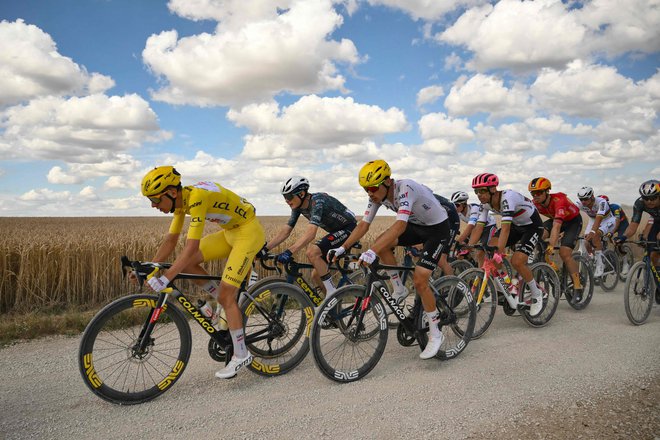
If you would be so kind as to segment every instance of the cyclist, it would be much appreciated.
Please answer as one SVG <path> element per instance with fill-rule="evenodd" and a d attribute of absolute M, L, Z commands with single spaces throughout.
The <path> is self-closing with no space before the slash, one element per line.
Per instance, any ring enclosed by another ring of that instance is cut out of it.
<path fill-rule="evenodd" d="M 635 234 L 639 226 L 643 212 L 647 212 L 651 217 L 653 221 L 651 225 L 650 231 L 647 236 L 647 240 L 656 242 L 655 244 L 651 243 L 647 246 L 647 250 L 651 258 L 653 265 L 657 267 L 660 262 L 660 252 L 653 250 L 660 238 L 660 180 L 651 179 L 642 183 L 639 189 L 640 197 L 634 202 L 632 215 L 630 224 L 622 237 L 616 239 L 619 243 L 631 237 Z M 660 292 L 656 291 L 656 302 L 658 301 Z"/>
<path fill-rule="evenodd" d="M 579 208 L 562 192 L 550 193 L 552 187 L 550 181 L 544 177 L 537 177 L 530 181 L 528 188 L 533 198 L 534 204 L 540 214 L 550 218 L 542 224 L 544 228 L 543 239 L 549 239 L 545 254 L 552 255 L 562 233 L 561 244 L 559 251 L 560 256 L 572 278 L 574 292 L 573 301 L 578 304 L 581 300 L 581 294 L 583 290 L 579 274 L 578 266 L 572 255 L 579 235 L 582 229 L 582 219 Z"/>
<path fill-rule="evenodd" d="M 528 260 L 542 234 L 543 227 L 541 219 L 537 210 L 532 202 L 521 194 L 510 189 L 498 191 L 499 179 L 494 173 L 483 173 L 474 177 L 472 185 L 481 203 L 479 210 L 479 219 L 470 236 L 470 244 L 476 243 L 480 237 L 488 220 L 488 215 L 490 211 L 497 215 L 501 215 L 501 226 L 491 241 L 491 245 L 496 245 L 498 249 L 494 256 L 495 263 L 501 264 L 506 246 L 513 247 L 514 251 L 511 261 L 512 265 L 528 285 L 531 291 L 531 297 L 530 316 L 537 316 L 543 308 L 543 299 L 542 294 L 528 266 Z"/>
<path fill-rule="evenodd" d="M 580 189 L 577 194 L 579 199 L 575 204 L 589 216 L 589 221 L 585 230 L 585 240 L 595 249 L 596 265 L 594 272 L 594 277 L 599 277 L 603 275 L 604 269 L 602 237 L 608 234 L 612 234 L 614 230 L 614 217 L 607 201 L 600 197 L 595 197 L 593 188 L 586 186 Z"/>
<path fill-rule="evenodd" d="M 479 204 L 473 203 L 468 204 L 469 195 L 463 191 L 457 191 L 452 194 L 451 199 L 455 206 L 460 218 L 463 222 L 468 223 L 466 227 L 456 240 L 457 244 L 467 244 L 471 233 L 475 226 L 479 217 Z M 487 245 L 493 236 L 497 227 L 495 218 L 489 211 L 488 217 L 479 241 L 483 245 Z M 485 254 L 482 250 L 477 250 L 477 262 L 481 265 Z"/>
<path fill-rule="evenodd" d="M 439 316 L 434 295 L 428 285 L 429 279 L 450 239 L 451 227 L 446 210 L 428 187 L 410 179 L 392 179 L 389 165 L 383 160 L 374 160 L 365 164 L 359 171 L 359 184 L 367 192 L 369 200 L 364 216 L 352 233 L 341 247 L 331 250 L 335 258 L 343 254 L 356 242 L 366 234 L 381 205 L 397 213 L 395 222 L 375 240 L 370 249 L 360 255 L 361 264 L 371 264 L 378 255 L 384 264 L 395 265 L 396 261 L 393 251 L 394 246 L 410 246 L 423 243 L 422 252 L 413 273 L 413 280 L 416 291 L 420 296 L 429 324 L 429 339 L 428 344 L 419 356 L 423 359 L 429 359 L 436 355 L 443 341 L 443 336 L 438 326 Z M 398 271 L 391 269 L 388 273 L 394 286 L 394 299 L 403 297 L 406 293 Z"/>
<path fill-rule="evenodd" d="M 446 247 L 443 247 L 443 251 L 438 264 L 444 275 L 453 275 L 453 270 L 448 259 L 450 251 L 456 242 L 456 238 L 460 232 L 460 216 L 454 204 L 448 199 L 438 194 L 434 194 L 435 197 L 445 209 L 447 211 L 448 219 L 450 223 L 450 238 Z"/>
<path fill-rule="evenodd" d="M 621 238 L 624 234 L 626 230 L 629 225 L 629 222 L 626 214 L 622 207 L 618 204 L 610 202 L 609 197 L 605 195 L 597 196 L 603 198 L 609 203 L 611 211 L 613 215 L 615 220 L 614 231 L 614 238 L 618 237 Z M 624 257 L 623 263 L 621 270 L 621 275 L 626 275 L 629 269 L 628 259 Z M 625 250 L 624 252 L 620 247 L 619 251 L 625 254 Z"/>
<path fill-rule="evenodd" d="M 263 252 L 274 248 L 288 238 L 292 232 L 301 214 L 309 220 L 309 224 L 300 238 L 276 257 L 280 263 L 287 263 L 298 250 L 306 247 L 306 256 L 314 267 L 313 278 L 327 294 L 332 294 L 336 289 L 332 282 L 326 259 L 326 255 L 329 250 L 343 244 L 357 224 L 354 214 L 339 201 L 335 198 L 325 193 L 309 193 L 309 180 L 300 176 L 295 176 L 286 180 L 282 186 L 281 193 L 291 210 L 291 215 L 288 221 L 265 246 Z M 319 227 L 329 233 L 313 244 L 309 244 L 315 239 Z"/>
<path fill-rule="evenodd" d="M 245 345 L 242 315 L 236 301 L 237 292 L 244 278 L 251 270 L 251 262 L 265 241 L 264 230 L 255 215 L 254 205 L 217 183 L 205 181 L 189 186 L 181 186 L 181 175 L 171 166 L 159 166 L 148 172 L 142 180 L 141 193 L 150 200 L 151 206 L 164 213 L 174 213 L 169 230 L 153 258 L 153 262 L 164 262 L 174 251 L 187 214 L 191 217 L 184 248 L 170 267 L 159 277 L 150 278 L 148 282 L 153 291 L 159 292 L 166 288 L 174 277 L 180 273 L 209 274 L 200 264 L 212 260 L 227 259 L 221 282 L 208 281 L 201 288 L 216 298 L 226 312 L 227 322 L 232 339 L 234 354 L 226 366 L 214 374 L 219 378 L 232 378 L 244 366 L 252 363 L 252 357 Z M 206 220 L 220 225 L 221 230 L 202 237 Z"/>

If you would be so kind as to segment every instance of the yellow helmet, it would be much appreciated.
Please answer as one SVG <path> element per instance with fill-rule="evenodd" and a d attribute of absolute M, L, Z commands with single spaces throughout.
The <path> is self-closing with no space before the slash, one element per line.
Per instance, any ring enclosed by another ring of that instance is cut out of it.
<path fill-rule="evenodd" d="M 387 178 L 391 176 L 391 171 L 389 165 L 383 160 L 375 160 L 367 163 L 362 167 L 359 173 L 359 184 L 365 188 L 379 185 Z"/>
<path fill-rule="evenodd" d="M 147 173 L 142 179 L 141 188 L 142 195 L 146 197 L 154 196 L 163 193 L 168 186 L 179 186 L 181 179 L 180 174 L 171 166 L 161 166 L 155 168 Z"/>

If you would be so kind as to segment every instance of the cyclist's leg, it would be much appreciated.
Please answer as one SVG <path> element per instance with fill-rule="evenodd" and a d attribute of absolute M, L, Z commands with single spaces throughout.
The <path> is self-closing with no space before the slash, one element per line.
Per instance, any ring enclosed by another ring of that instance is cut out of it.
<path fill-rule="evenodd" d="M 564 222 L 560 231 L 564 233 L 560 243 L 560 256 L 573 281 L 574 290 L 578 293 L 582 288 L 582 284 L 580 279 L 578 266 L 577 263 L 572 256 L 573 250 L 582 227 L 582 219 L 580 215 L 567 222 Z"/>
<path fill-rule="evenodd" d="M 341 246 L 346 240 L 355 227 L 354 223 L 344 228 L 330 233 L 323 237 L 315 243 L 307 247 L 306 255 L 309 260 L 314 266 L 315 270 L 313 275 L 314 281 L 324 289 L 326 294 L 331 294 L 337 289 L 332 282 L 326 259 L 327 254 L 329 250 Z"/>
<path fill-rule="evenodd" d="M 514 246 L 514 253 L 511 261 L 512 265 L 518 272 L 530 289 L 532 298 L 532 303 L 530 309 L 530 316 L 535 316 L 539 314 L 543 307 L 543 296 L 528 266 L 529 256 L 532 255 L 541 236 L 543 227 L 538 212 L 532 216 L 532 224 L 520 227 L 513 225 L 507 246 Z M 515 243 L 510 242 L 517 238 Z"/>

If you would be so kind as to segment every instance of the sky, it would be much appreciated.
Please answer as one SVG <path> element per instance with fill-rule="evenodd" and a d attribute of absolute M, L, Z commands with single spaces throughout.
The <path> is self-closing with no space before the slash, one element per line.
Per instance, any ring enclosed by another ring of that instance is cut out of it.
<path fill-rule="evenodd" d="M 361 215 L 368 201 L 357 181 L 358 171 L 365 162 L 382 158 L 390 164 L 394 178 L 412 178 L 447 197 L 459 189 L 471 193 L 470 182 L 477 173 L 496 172 L 503 187 L 527 194 L 528 181 L 540 175 L 550 179 L 555 190 L 573 197 L 585 185 L 617 202 L 631 205 L 643 180 L 660 177 L 660 0 L 527 1 L 439 0 L 23 0 L 0 2 L 0 216 L 133 216 L 160 215 L 140 193 L 141 176 L 156 165 L 175 165 L 186 185 L 205 180 L 215 181 L 253 202 L 259 215 L 286 215 L 289 210 L 279 192 L 284 180 L 297 175 L 309 178 L 312 192 L 328 192 Z"/>

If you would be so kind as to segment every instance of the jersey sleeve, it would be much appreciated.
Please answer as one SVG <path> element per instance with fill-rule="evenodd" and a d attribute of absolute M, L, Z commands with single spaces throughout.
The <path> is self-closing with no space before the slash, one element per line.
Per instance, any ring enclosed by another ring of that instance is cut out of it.
<path fill-rule="evenodd" d="M 406 187 L 401 189 L 398 196 L 398 206 L 396 218 L 397 220 L 401 220 L 407 222 L 412 213 L 412 207 L 415 201 L 415 191 L 406 185 Z"/>
<path fill-rule="evenodd" d="M 185 218 L 185 214 L 184 210 L 179 211 L 181 212 L 175 213 L 175 214 L 170 224 L 169 231 L 170 234 L 179 234 L 182 230 Z"/>
<path fill-rule="evenodd" d="M 296 224 L 301 214 L 299 210 L 293 210 L 292 208 L 291 214 L 287 223 L 287 225 L 293 228 Z"/>
<path fill-rule="evenodd" d="M 633 213 L 631 218 L 631 222 L 639 224 L 641 221 L 642 215 L 644 211 L 644 204 L 641 198 L 638 198 L 635 202 L 633 206 Z"/>
<path fill-rule="evenodd" d="M 485 206 L 486 205 L 480 204 L 477 209 L 477 222 L 485 224 L 487 224 L 488 220 L 488 216 L 490 209 Z"/>
<path fill-rule="evenodd" d="M 470 211 L 468 221 L 468 225 L 476 225 L 477 221 L 481 220 L 480 219 L 480 206 L 482 205 L 478 205 L 474 204 L 476 205 L 470 205 Z M 487 223 L 488 221 L 488 213 L 486 213 L 486 219 L 482 222 Z"/>
<path fill-rule="evenodd" d="M 502 216 L 501 221 L 503 223 L 512 223 L 516 207 L 516 202 L 511 191 L 502 193 L 501 208 L 501 212 Z"/>
<path fill-rule="evenodd" d="M 311 204 L 312 202 L 312 207 L 310 212 L 309 223 L 316 226 L 321 226 L 323 218 L 323 213 L 327 206 L 323 197 L 317 197 L 316 199 L 312 199 Z"/>
<path fill-rule="evenodd" d="M 610 210 L 609 204 L 605 200 L 601 200 L 599 203 L 598 208 L 597 215 L 600 215 L 605 216 Z"/>
<path fill-rule="evenodd" d="M 362 220 L 366 222 L 367 223 L 371 223 L 375 217 L 376 214 L 381 205 L 370 201 L 368 204 L 364 214 L 364 216 Z"/>
<path fill-rule="evenodd" d="M 209 198 L 207 196 L 208 192 L 204 190 L 193 189 L 190 194 L 190 198 L 188 202 L 189 210 L 189 214 L 191 218 L 187 235 L 187 239 L 200 240 L 203 234 L 207 211 L 208 211 Z"/>

